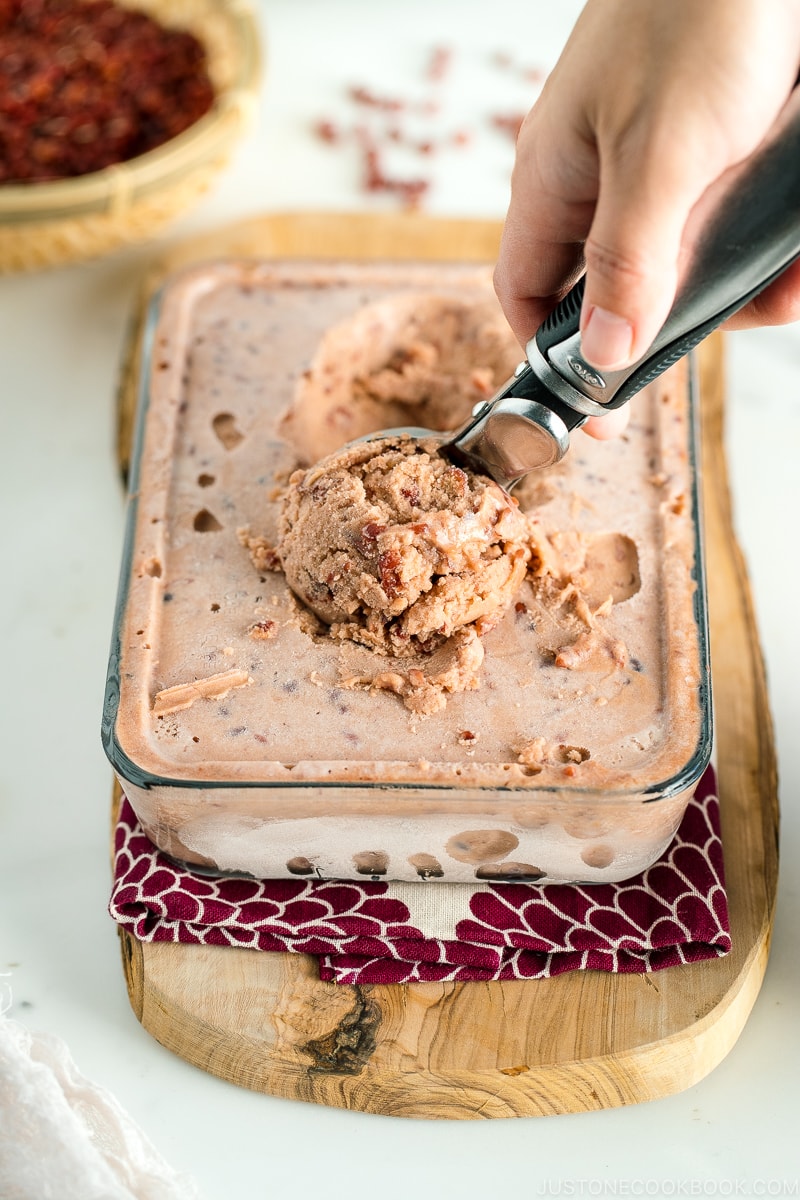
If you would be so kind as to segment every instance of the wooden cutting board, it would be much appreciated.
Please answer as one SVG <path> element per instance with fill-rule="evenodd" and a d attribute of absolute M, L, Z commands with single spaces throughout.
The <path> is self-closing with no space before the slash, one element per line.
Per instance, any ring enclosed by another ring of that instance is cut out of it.
<path fill-rule="evenodd" d="M 283 1097 L 395 1116 L 438 1118 L 488 1118 L 574 1112 L 638 1103 L 685 1089 L 710 1072 L 733 1047 L 758 993 L 766 965 L 775 899 L 778 866 L 776 764 L 763 667 L 743 557 L 734 539 L 723 444 L 723 341 L 717 334 L 700 349 L 706 544 L 723 837 L 733 948 L 726 958 L 634 977 L 582 971 L 545 981 L 352 986 L 321 983 L 312 957 L 224 948 L 141 943 L 120 930 L 124 968 L 131 1004 L 142 1025 L 162 1044 L 195 1065 L 236 1084 Z M 500 232 L 497 222 L 444 221 L 413 215 L 294 214 L 264 217 L 180 246 L 148 278 L 119 392 L 119 451 L 122 468 L 127 465 L 139 362 L 139 336 L 146 299 L 163 276 L 185 263 L 223 256 L 494 261 Z"/>

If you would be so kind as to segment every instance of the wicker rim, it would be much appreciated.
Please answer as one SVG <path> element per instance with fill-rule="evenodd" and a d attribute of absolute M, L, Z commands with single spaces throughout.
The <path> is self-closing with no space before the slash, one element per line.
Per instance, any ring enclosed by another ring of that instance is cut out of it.
<path fill-rule="evenodd" d="M 137 157 L 82 176 L 42 183 L 0 186 L 0 220 L 8 224 L 51 220 L 116 210 L 183 177 L 199 163 L 228 150 L 232 132 L 249 118 L 255 105 L 262 64 L 258 33 L 253 13 L 244 4 L 226 3 L 225 8 L 237 46 L 237 78 L 218 95 L 211 110 L 186 130 L 162 145 Z"/>

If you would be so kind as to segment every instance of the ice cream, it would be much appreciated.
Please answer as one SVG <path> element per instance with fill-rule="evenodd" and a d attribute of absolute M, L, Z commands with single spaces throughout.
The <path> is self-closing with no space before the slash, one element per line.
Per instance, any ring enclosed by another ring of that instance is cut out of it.
<path fill-rule="evenodd" d="M 311 465 L 351 441 L 379 430 L 409 425 L 444 431 L 455 427 L 468 417 L 475 404 L 489 397 L 511 375 L 520 358 L 520 349 L 491 293 L 468 287 L 466 294 L 411 287 L 365 305 L 325 330 L 308 364 L 298 380 L 291 404 L 280 422 L 279 433 L 295 447 L 303 464 Z"/>
<path fill-rule="evenodd" d="M 332 638 L 352 641 L 412 663 L 410 668 L 400 664 L 389 674 L 399 677 L 396 687 L 412 711 L 431 712 L 444 706 L 444 690 L 435 683 L 442 674 L 427 669 L 432 657 L 460 631 L 459 646 L 473 645 L 473 659 L 483 659 L 478 639 L 496 626 L 524 578 L 530 557 L 527 522 L 516 504 L 492 480 L 456 466 L 439 452 L 437 440 L 403 437 L 356 444 L 291 477 L 282 508 L 277 553 L 291 590 L 325 623 Z M 474 674 L 459 675 L 456 690 L 475 685 Z M 378 681 L 388 673 L 375 672 Z"/>
<path fill-rule="evenodd" d="M 705 648 L 701 631 L 687 388 L 682 366 L 637 397 L 629 430 L 617 443 L 601 445 L 577 434 L 565 461 L 517 488 L 518 509 L 488 484 L 468 479 L 464 505 L 446 490 L 460 480 L 423 445 L 348 450 L 333 471 L 335 487 L 315 497 L 320 459 L 359 435 L 398 424 L 458 424 L 479 397 L 503 383 L 520 357 L 481 268 L 222 263 L 196 269 L 175 280 L 164 293 L 149 353 L 150 398 L 140 455 L 107 717 L 109 753 L 140 818 L 156 843 L 185 861 L 268 876 L 297 874 L 299 862 L 323 876 L 360 877 L 379 861 L 381 878 L 468 880 L 536 875 L 557 880 L 625 878 L 654 858 L 671 838 L 708 753 L 709 727 Z M 457 376 L 451 417 L 444 399 Z M 480 533 L 463 539 L 464 519 Z"/>

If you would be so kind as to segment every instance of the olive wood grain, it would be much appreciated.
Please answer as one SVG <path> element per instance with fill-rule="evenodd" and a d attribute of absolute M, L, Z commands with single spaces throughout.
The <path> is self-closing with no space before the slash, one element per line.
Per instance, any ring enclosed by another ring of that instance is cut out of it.
<path fill-rule="evenodd" d="M 274 1095 L 381 1114 L 438 1119 L 532 1116 L 593 1110 L 650 1100 L 688 1088 L 712 1070 L 735 1044 L 758 993 L 765 970 L 774 908 L 778 867 L 776 765 L 763 666 L 744 561 L 734 537 L 723 443 L 723 340 L 716 334 L 699 351 L 703 441 L 704 511 L 723 835 L 733 946 L 726 958 L 639 976 L 580 971 L 545 981 L 352 986 L 321 983 L 312 957 L 190 945 L 144 944 L 121 931 L 123 962 L 131 1004 L 140 1022 L 158 1041 L 188 1061 L 233 1083 Z M 148 278 L 143 303 L 164 274 L 204 257 L 236 256 L 493 261 L 500 231 L 496 222 L 442 221 L 418 216 L 293 214 L 263 217 L 179 247 Z M 135 333 L 120 389 L 120 462 L 126 465 L 138 371 L 138 337 Z"/>

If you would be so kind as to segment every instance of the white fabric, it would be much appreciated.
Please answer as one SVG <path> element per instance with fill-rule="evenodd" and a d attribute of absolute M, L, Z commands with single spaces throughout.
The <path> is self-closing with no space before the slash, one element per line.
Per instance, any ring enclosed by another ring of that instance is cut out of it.
<path fill-rule="evenodd" d="M 201 1200 L 197 1187 L 187 1176 L 177 1174 L 167 1165 L 138 1126 L 107 1090 L 89 1081 L 78 1070 L 65 1044 L 54 1036 L 34 1034 L 5 1015 L 0 994 L 0 1197 L 4 1200 Z"/>

